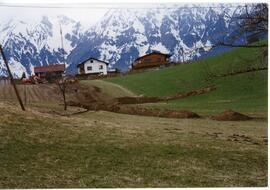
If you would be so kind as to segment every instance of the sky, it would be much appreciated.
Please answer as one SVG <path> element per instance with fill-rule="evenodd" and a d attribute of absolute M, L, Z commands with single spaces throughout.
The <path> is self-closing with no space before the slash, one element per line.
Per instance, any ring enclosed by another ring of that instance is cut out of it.
<path fill-rule="evenodd" d="M 20 20 L 29 21 L 31 22 L 35 20 L 40 18 L 44 15 L 51 16 L 64 15 L 73 19 L 81 22 L 81 24 L 88 27 L 96 23 L 108 10 L 107 8 L 86 8 L 83 9 L 75 8 L 29 8 L 24 6 L 24 7 L 19 7 L 1 6 L 1 3 L 0 5 L 0 21 L 5 21 L 9 20 L 13 18 L 20 18 Z"/>
<path fill-rule="evenodd" d="M 0 0 L 0 22 L 4 22 L 9 20 L 13 18 L 17 20 L 16 18 L 21 18 L 19 19 L 30 23 L 35 21 L 35 19 L 40 20 L 41 16 L 45 15 L 53 17 L 59 15 L 64 15 L 73 19 L 80 22 L 84 27 L 88 28 L 100 20 L 110 9 L 119 8 L 147 8 L 147 6 L 151 6 L 156 5 L 157 1 L 144 0 L 143 3 L 138 0 L 137 1 L 131 0 L 126 3 L 126 1 L 117 0 L 111 1 L 106 2 L 110 2 L 105 4 L 106 0 L 92 1 L 86 0 L 30 0 Z M 162 0 L 161 0 L 157 2 L 162 4 Z M 165 2 L 171 2 L 169 0 Z M 144 3 L 147 2 L 147 4 Z"/>
<path fill-rule="evenodd" d="M 158 2 L 156 1 L 143 0 L 144 4 L 138 0 L 137 1 L 131 0 L 126 3 L 126 1 L 117 0 L 111 1 L 106 1 L 109 2 L 105 4 L 106 0 L 92 1 L 86 0 L 34 0 L 0 0 L 0 22 L 4 22 L 14 18 L 14 19 L 19 18 L 24 21 L 30 23 L 35 21 L 35 19 L 40 20 L 41 16 L 45 15 L 50 16 L 64 15 L 73 19 L 77 21 L 81 22 L 81 24 L 87 28 L 91 26 L 97 22 L 111 9 L 122 7 L 127 8 L 147 8 L 147 6 L 154 6 Z M 162 0 L 159 1 L 158 3 L 162 3 Z M 171 2 L 169 0 L 165 2 Z M 147 5 L 144 3 L 147 2 Z"/>
<path fill-rule="evenodd" d="M 36 19 L 40 19 L 44 15 L 51 16 L 64 15 L 69 17 L 77 21 L 80 21 L 82 25 L 86 27 L 90 27 L 101 19 L 106 12 L 110 9 L 122 7 L 146 8 L 154 4 L 161 3 L 189 3 L 185 0 L 125 0 L 73 0 L 0 0 L 0 22 L 4 22 L 13 18 L 21 18 L 19 19 L 32 22 Z M 209 2 L 218 3 L 226 2 L 224 3 L 242 1 L 240 0 L 221 0 L 217 1 L 213 0 L 192 0 L 191 3 L 204 3 Z M 256 0 L 245 0 L 245 2 L 256 2 Z"/>

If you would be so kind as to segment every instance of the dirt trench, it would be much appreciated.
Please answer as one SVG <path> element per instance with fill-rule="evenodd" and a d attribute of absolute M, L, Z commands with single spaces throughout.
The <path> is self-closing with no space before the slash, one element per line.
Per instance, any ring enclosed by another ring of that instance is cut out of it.
<path fill-rule="evenodd" d="M 207 87 L 206 87 L 188 92 L 184 93 L 179 93 L 172 96 L 158 97 L 122 97 L 116 98 L 116 101 L 120 104 L 136 104 L 151 103 L 155 103 L 159 102 L 172 100 L 179 99 L 187 97 L 199 95 L 210 92 L 216 90 L 216 87 L 214 86 L 209 86 Z"/>
<path fill-rule="evenodd" d="M 70 101 L 67 103 L 71 106 L 81 107 L 87 110 L 91 110 L 98 111 L 100 110 L 133 115 L 151 116 L 155 117 L 178 118 L 201 118 L 198 114 L 191 111 L 185 110 L 173 110 L 163 109 L 145 108 L 138 106 L 131 106 L 128 104 L 133 104 L 152 103 L 171 100 L 204 94 L 212 91 L 216 90 L 216 86 L 210 86 L 188 92 L 184 93 L 179 93 L 175 95 L 171 96 L 161 97 L 126 97 L 114 98 L 107 95 L 102 92 L 102 90 L 95 86 L 88 86 L 76 85 L 77 91 L 77 97 L 74 101 Z M 224 112 L 211 117 L 210 119 L 222 121 L 241 121 L 248 120 L 252 119 L 252 118 L 243 114 L 235 112 L 231 110 L 226 110 Z"/>
<path fill-rule="evenodd" d="M 75 90 L 76 88 L 77 94 L 75 99 L 68 101 L 68 105 L 71 106 L 81 107 L 85 109 L 90 110 L 98 111 L 100 110 L 133 115 L 151 116 L 155 117 L 178 118 L 199 118 L 200 116 L 193 112 L 186 110 L 173 110 L 163 109 L 145 108 L 137 106 L 130 106 L 126 104 L 137 104 L 155 102 L 171 100 L 179 98 L 183 98 L 185 97 L 198 95 L 212 91 L 216 89 L 214 86 L 203 88 L 189 92 L 185 93 L 180 93 L 173 96 L 159 97 L 131 97 L 113 98 L 102 92 L 102 90 L 95 86 L 76 85 Z"/>
<path fill-rule="evenodd" d="M 133 115 L 150 116 L 156 117 L 175 118 L 200 118 L 200 116 L 194 112 L 182 110 L 164 110 L 156 109 L 144 108 L 136 106 L 132 107 L 123 105 L 115 104 L 110 104 L 96 103 L 88 104 L 88 105 L 77 102 L 69 102 L 68 105 L 70 106 L 74 106 L 83 108 L 89 110 L 99 111 L 99 110 L 125 114 Z"/>
<path fill-rule="evenodd" d="M 87 110 L 94 110 L 96 111 L 100 110 L 133 115 L 151 116 L 155 117 L 178 118 L 199 118 L 200 116 L 193 112 L 186 110 L 173 110 L 163 109 L 145 108 L 137 106 L 131 106 L 128 104 L 156 103 L 156 102 L 172 100 L 186 97 L 199 95 L 210 92 L 217 89 L 215 86 L 210 86 L 203 88 L 184 93 L 179 93 L 175 95 L 171 96 L 161 97 L 125 97 L 115 98 L 108 95 L 104 93 L 99 87 L 94 86 L 86 86 L 76 83 L 69 86 L 67 90 L 67 95 L 68 105 L 73 106 L 81 107 Z M 57 103 L 62 103 L 62 98 L 59 90 L 57 86 L 53 84 L 46 84 L 42 85 L 18 85 L 18 88 L 24 103 L 44 102 Z M 228 110 L 222 113 L 211 117 L 211 119 L 215 120 L 224 121 L 240 121 L 253 119 L 248 116 L 235 112 Z M 11 85 L 0 86 L 0 99 L 5 100 L 16 100 L 16 98 Z"/>

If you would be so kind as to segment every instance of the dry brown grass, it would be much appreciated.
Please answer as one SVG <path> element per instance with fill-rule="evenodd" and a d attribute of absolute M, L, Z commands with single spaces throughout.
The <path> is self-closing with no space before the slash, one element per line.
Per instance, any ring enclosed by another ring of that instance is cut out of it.
<path fill-rule="evenodd" d="M 222 122 L 205 119 L 171 119 L 126 115 L 101 111 L 97 112 L 89 112 L 77 115 L 70 115 L 77 110 L 69 110 L 69 116 L 61 116 L 51 111 L 60 110 L 62 107 L 44 105 L 28 108 L 26 112 L 21 111 L 17 105 L 0 103 L 0 167 L 1 171 L 0 178 L 0 187 L 5 188 L 84 187 L 173 187 L 260 186 L 267 186 L 267 120 L 256 120 L 236 122 Z"/>

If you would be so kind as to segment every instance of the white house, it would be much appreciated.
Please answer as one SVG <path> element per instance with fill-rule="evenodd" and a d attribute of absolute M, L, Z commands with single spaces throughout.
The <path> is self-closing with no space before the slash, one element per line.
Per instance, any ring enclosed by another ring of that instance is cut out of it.
<path fill-rule="evenodd" d="M 108 68 L 107 68 L 109 63 L 96 59 L 91 57 L 91 58 L 88 59 L 84 61 L 77 65 L 78 70 L 78 74 L 90 74 L 97 75 L 101 74 L 103 75 L 107 75 L 107 72 Z"/>

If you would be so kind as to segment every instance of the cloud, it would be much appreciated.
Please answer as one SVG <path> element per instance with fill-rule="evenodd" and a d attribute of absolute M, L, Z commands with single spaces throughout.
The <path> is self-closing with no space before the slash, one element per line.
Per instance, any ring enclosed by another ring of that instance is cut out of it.
<path fill-rule="evenodd" d="M 100 9 L 92 8 L 83 9 L 75 8 L 36 8 L 24 6 L 25 7 L 14 7 L 0 6 L 0 24 L 4 22 L 6 22 L 11 19 L 19 19 L 19 20 L 32 23 L 40 20 L 40 18 L 44 15 L 51 17 L 54 17 L 60 15 L 64 15 L 73 19 L 77 21 L 81 22 L 82 26 L 89 27 L 97 22 L 108 10 L 109 9 L 103 8 L 98 8 Z"/>

